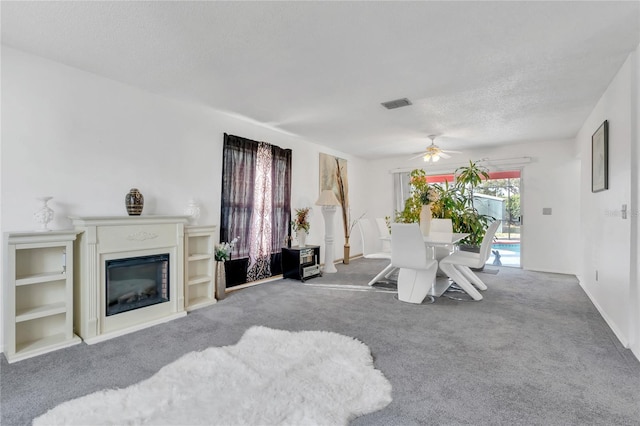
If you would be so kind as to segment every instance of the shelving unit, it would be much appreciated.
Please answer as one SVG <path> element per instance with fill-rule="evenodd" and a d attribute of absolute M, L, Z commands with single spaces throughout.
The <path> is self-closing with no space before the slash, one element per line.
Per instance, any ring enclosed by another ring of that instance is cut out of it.
<path fill-rule="evenodd" d="M 81 339 L 73 333 L 73 242 L 76 238 L 77 231 L 53 231 L 43 232 L 5 233 L 4 319 L 5 331 L 5 356 L 10 363 L 80 343 Z"/>
<path fill-rule="evenodd" d="M 289 278 L 304 281 L 321 275 L 319 262 L 320 254 L 320 246 L 312 246 L 308 245 L 304 247 L 295 246 L 290 248 L 282 247 L 282 264 L 283 278 Z"/>
<path fill-rule="evenodd" d="M 185 226 L 184 230 L 185 240 L 185 266 L 184 264 L 185 284 L 185 309 L 189 311 L 216 303 L 215 294 L 215 276 L 214 247 L 215 241 L 214 237 L 216 228 L 215 226 Z"/>

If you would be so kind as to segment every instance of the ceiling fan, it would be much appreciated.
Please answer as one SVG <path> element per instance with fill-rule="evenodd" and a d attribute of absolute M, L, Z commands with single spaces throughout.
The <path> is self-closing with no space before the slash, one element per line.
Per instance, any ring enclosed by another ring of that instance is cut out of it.
<path fill-rule="evenodd" d="M 442 150 L 439 146 L 435 145 L 434 141 L 437 135 L 431 135 L 427 137 L 431 138 L 431 145 L 427 146 L 424 152 L 422 152 L 415 156 L 409 159 L 411 160 L 422 157 L 425 162 L 437 162 L 441 158 L 447 159 L 452 157 L 447 154 L 456 154 L 462 152 L 456 151 Z"/>

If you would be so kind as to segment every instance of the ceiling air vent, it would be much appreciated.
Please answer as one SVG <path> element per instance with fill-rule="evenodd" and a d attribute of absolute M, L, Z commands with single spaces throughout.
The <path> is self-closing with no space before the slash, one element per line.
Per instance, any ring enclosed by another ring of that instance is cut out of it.
<path fill-rule="evenodd" d="M 403 99 L 399 99 L 391 101 L 383 102 L 382 104 L 385 108 L 390 109 L 394 109 L 406 106 L 412 105 L 411 101 L 410 101 L 406 98 L 401 98 Z"/>

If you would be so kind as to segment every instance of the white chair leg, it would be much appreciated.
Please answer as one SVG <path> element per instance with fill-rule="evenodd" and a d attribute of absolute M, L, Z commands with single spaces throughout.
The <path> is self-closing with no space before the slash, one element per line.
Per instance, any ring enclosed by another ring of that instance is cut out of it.
<path fill-rule="evenodd" d="M 431 289 L 435 278 L 435 268 L 428 270 L 416 270 L 401 268 L 398 277 L 398 298 L 400 301 L 417 304 L 421 304 Z"/>
<path fill-rule="evenodd" d="M 487 290 L 487 286 L 469 267 L 462 265 L 456 265 L 457 269 L 468 279 L 468 281 L 475 285 L 479 290 Z"/>
<path fill-rule="evenodd" d="M 387 276 L 387 274 L 390 274 L 395 268 L 390 264 L 386 267 L 371 280 L 368 284 L 370 287 L 382 278 Z"/>
<path fill-rule="evenodd" d="M 385 274 L 384 278 L 388 278 L 395 272 L 397 268 L 393 267 L 389 272 Z"/>
<path fill-rule="evenodd" d="M 453 264 L 444 262 L 440 262 L 440 267 L 455 283 L 471 297 L 475 300 L 482 300 L 483 296 L 479 292 L 461 273 Z"/>

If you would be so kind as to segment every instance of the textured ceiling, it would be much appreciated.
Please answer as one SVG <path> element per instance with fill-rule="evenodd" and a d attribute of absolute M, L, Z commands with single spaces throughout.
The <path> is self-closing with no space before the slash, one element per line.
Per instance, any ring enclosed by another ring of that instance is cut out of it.
<path fill-rule="evenodd" d="M 627 57 L 640 44 L 640 3 L 636 1 L 422 2 L 49 2 L 1 1 L 2 44 L 23 50 L 156 93 L 195 102 L 364 158 L 414 154 L 428 145 L 427 134 L 443 135 L 435 141 L 445 149 L 465 149 L 482 146 L 573 137 Z M 387 111 L 379 103 L 403 97 L 409 98 L 414 105 Z"/>

